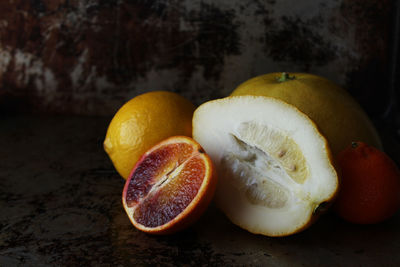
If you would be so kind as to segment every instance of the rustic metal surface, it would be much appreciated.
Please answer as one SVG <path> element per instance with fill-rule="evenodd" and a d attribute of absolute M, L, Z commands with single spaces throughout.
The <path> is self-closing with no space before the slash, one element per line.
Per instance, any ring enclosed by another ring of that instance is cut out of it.
<path fill-rule="evenodd" d="M 75 117 L 16 117 L 0 118 L 0 267 L 29 266 L 400 266 L 400 212 L 387 222 L 372 226 L 362 226 L 345 223 L 332 214 L 327 214 L 305 232 L 285 238 L 271 238 L 249 233 L 231 224 L 218 209 L 212 205 L 196 224 L 182 233 L 161 237 L 144 234 L 134 229 L 124 211 L 121 202 L 123 179 L 118 176 L 102 149 L 103 138 L 109 120 L 105 118 Z M 395 148 L 400 146 L 394 143 L 386 143 Z M 400 158 L 397 148 L 397 163 Z"/>
<path fill-rule="evenodd" d="M 104 1 L 98 0 L 0 0 L 0 100 L 4 110 L 15 112 L 20 110 L 83 114 L 113 114 L 120 105 L 137 94 L 151 90 L 171 90 L 182 94 L 197 104 L 213 98 L 227 95 L 240 83 L 256 75 L 274 71 L 306 71 L 325 76 L 342 85 L 351 92 L 372 116 L 380 116 L 388 103 L 388 82 L 390 48 L 391 42 L 392 0 L 344 0 L 294 1 L 222 0 L 186 0 L 182 1 L 168 0 L 141 1 L 119 0 Z"/>

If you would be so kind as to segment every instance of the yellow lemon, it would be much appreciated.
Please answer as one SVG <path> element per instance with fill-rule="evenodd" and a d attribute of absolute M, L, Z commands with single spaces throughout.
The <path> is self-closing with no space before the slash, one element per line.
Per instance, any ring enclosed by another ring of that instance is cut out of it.
<path fill-rule="evenodd" d="M 348 92 L 334 83 L 322 77 L 315 75 L 303 73 L 270 73 L 253 78 L 241 84 L 232 92 L 231 96 L 246 95 L 251 95 L 273 97 L 281 100 L 296 107 L 311 118 L 317 125 L 322 134 L 327 138 L 333 154 L 337 154 L 353 141 L 362 141 L 378 148 L 382 148 L 381 142 L 378 134 L 372 123 L 366 114 L 360 106 L 351 96 Z"/>
<path fill-rule="evenodd" d="M 164 91 L 154 91 L 137 96 L 126 103 L 118 110 L 109 125 L 104 143 L 104 148 L 116 169 L 123 178 L 127 179 L 136 162 L 147 150 L 159 142 L 171 136 L 178 135 L 191 136 L 192 130 L 192 118 L 195 107 L 191 102 L 176 93 Z"/>

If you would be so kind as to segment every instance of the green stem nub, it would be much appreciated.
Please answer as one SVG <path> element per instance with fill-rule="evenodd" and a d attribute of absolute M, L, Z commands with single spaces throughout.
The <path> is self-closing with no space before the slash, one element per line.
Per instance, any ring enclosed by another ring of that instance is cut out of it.
<path fill-rule="evenodd" d="M 351 144 L 352 148 L 357 148 L 358 146 L 358 142 L 354 142 L 354 140 Z"/>
<path fill-rule="evenodd" d="M 295 78 L 295 76 L 290 76 L 289 73 L 285 72 L 282 72 L 281 76 L 278 78 L 277 79 L 278 82 L 285 82 L 290 80 L 294 80 Z"/>

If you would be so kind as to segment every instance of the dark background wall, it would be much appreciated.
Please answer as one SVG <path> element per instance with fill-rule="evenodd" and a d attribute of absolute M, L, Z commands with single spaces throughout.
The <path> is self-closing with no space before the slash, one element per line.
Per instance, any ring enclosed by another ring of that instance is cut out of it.
<path fill-rule="evenodd" d="M 0 2 L 0 108 L 2 112 L 37 112 L 94 115 L 111 115 L 125 102 L 137 94 L 152 90 L 171 90 L 181 94 L 198 104 L 210 99 L 227 95 L 240 83 L 256 75 L 274 71 L 304 71 L 324 76 L 342 85 L 355 97 L 373 118 L 382 117 L 389 106 L 393 92 L 393 50 L 396 36 L 394 26 L 395 3 L 388 0 L 307 0 L 303 1 L 213 0 L 157 0 L 153 1 L 137 0 L 5 0 Z"/>

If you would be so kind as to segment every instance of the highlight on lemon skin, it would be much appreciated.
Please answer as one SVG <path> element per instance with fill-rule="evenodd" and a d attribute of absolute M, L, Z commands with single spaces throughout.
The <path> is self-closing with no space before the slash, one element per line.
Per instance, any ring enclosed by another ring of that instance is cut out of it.
<path fill-rule="evenodd" d="M 126 103 L 118 110 L 109 124 L 103 146 L 105 150 L 119 174 L 125 179 L 127 179 L 133 167 L 144 152 L 157 143 L 171 136 L 178 135 L 191 136 L 192 132 L 192 117 L 195 107 L 192 103 L 183 97 L 175 93 L 166 91 L 154 91 L 139 95 L 130 100 Z"/>
<path fill-rule="evenodd" d="M 198 143 L 190 137 L 180 136 L 175 136 L 167 139 L 154 146 L 144 154 L 135 166 L 125 184 L 122 197 L 122 202 L 126 212 L 133 225 L 140 230 L 152 234 L 172 234 L 188 227 L 199 219 L 209 205 L 213 198 L 216 189 L 217 179 L 211 160 Z"/>

